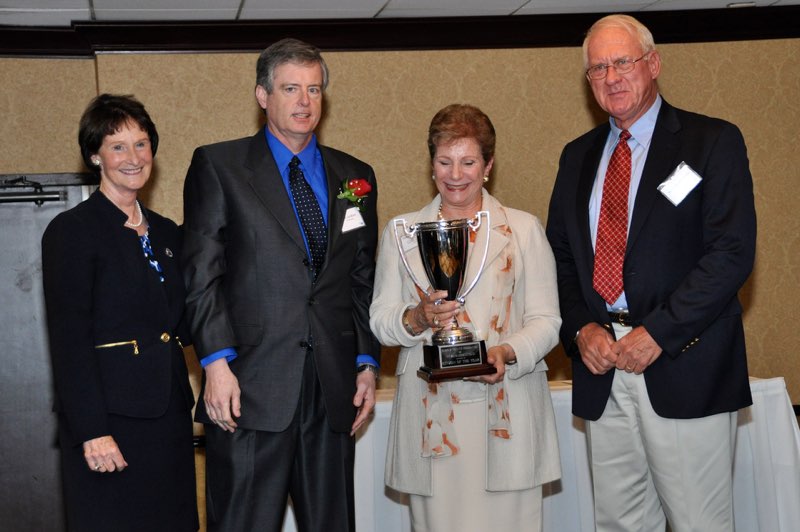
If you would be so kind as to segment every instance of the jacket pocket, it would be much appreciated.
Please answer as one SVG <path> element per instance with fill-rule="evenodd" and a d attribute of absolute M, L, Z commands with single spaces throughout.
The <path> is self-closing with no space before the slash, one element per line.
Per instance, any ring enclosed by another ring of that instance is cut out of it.
<path fill-rule="evenodd" d="M 96 344 L 95 349 L 104 349 L 118 347 L 127 346 L 131 346 L 133 355 L 139 355 L 139 345 L 136 339 L 133 340 L 114 342 L 97 345 Z"/>
<path fill-rule="evenodd" d="M 251 346 L 260 345 L 263 337 L 263 327 L 259 325 L 249 325 L 233 324 L 232 326 L 238 345 L 244 345 Z"/>
<path fill-rule="evenodd" d="M 99 344 L 95 349 L 107 409 L 109 413 L 141 418 L 152 418 L 162 415 L 168 404 L 172 378 L 171 363 L 171 351 L 175 346 L 160 341 L 152 344 L 144 345 L 135 340 Z"/>

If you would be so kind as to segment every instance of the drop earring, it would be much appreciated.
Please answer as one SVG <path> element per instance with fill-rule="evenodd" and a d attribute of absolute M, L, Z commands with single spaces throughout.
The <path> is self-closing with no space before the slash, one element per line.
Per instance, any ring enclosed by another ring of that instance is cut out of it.
<path fill-rule="evenodd" d="M 488 174 L 483 177 L 483 181 L 484 183 L 488 183 L 489 179 L 489 178 Z"/>
<path fill-rule="evenodd" d="M 435 174 L 432 174 L 431 178 L 432 178 L 435 182 L 436 178 Z"/>

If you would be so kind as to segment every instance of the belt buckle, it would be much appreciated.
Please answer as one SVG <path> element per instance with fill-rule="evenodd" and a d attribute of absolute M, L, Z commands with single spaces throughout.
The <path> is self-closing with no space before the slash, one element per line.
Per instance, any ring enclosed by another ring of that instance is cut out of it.
<path fill-rule="evenodd" d="M 630 321 L 630 316 L 629 312 L 612 312 L 608 314 L 610 314 L 613 321 L 624 327 L 633 327 L 631 319 Z"/>

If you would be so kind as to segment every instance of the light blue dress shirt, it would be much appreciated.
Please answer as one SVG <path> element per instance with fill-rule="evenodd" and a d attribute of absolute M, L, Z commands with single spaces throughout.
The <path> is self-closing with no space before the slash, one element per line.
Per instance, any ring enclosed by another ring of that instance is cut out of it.
<path fill-rule="evenodd" d="M 630 186 L 628 198 L 628 231 L 632 219 L 635 200 L 641 180 L 643 170 L 652 138 L 655 125 L 662 102 L 662 98 L 659 94 L 654 103 L 628 130 L 632 134 L 628 142 L 631 149 L 632 164 Z M 602 199 L 603 186 L 608 165 L 622 130 L 616 125 L 614 119 L 609 119 L 611 129 L 609 133 L 598 169 L 591 195 L 589 206 L 589 221 L 593 249 L 596 245 L 597 229 Z M 606 304 L 609 311 L 618 311 L 627 310 L 628 306 L 624 288 L 622 293 L 613 305 Z"/>

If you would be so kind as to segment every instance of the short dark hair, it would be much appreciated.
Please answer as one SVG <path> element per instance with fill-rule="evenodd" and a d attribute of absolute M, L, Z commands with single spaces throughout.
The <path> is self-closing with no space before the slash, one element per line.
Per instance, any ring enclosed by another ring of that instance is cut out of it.
<path fill-rule="evenodd" d="M 158 145 L 158 135 L 156 127 L 145 109 L 144 105 L 131 95 L 116 95 L 104 93 L 93 99 L 84 112 L 80 120 L 78 138 L 81 154 L 86 167 L 98 174 L 100 168 L 91 163 L 91 156 L 97 154 L 106 136 L 112 135 L 118 131 L 127 123 L 134 123 L 147 133 L 150 140 L 152 155 L 155 156 Z"/>
<path fill-rule="evenodd" d="M 292 38 L 285 38 L 271 45 L 262 51 L 257 62 L 257 75 L 256 84 L 262 86 L 269 95 L 273 90 L 275 68 L 286 63 L 293 63 L 302 65 L 319 64 L 322 70 L 323 78 L 322 90 L 326 89 L 328 84 L 329 76 L 328 68 L 318 48 L 308 43 Z"/>
<path fill-rule="evenodd" d="M 494 156 L 496 139 L 495 129 L 489 117 L 478 108 L 468 104 L 451 104 L 437 112 L 429 125 L 428 145 L 431 158 L 435 157 L 436 147 L 441 144 L 447 144 L 463 138 L 474 138 L 479 145 L 484 161 L 488 163 Z"/>

